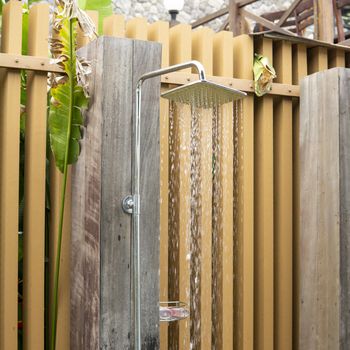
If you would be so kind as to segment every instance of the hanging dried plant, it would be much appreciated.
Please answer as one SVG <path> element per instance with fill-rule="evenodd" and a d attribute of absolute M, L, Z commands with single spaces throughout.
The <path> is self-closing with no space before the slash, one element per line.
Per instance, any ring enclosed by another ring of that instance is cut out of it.
<path fill-rule="evenodd" d="M 87 76 L 91 73 L 90 63 L 85 59 L 78 57 L 76 53 L 77 26 L 80 26 L 84 34 L 92 38 L 96 35 L 96 29 L 90 18 L 79 8 L 74 0 L 56 0 L 56 6 L 53 19 L 53 36 L 50 41 L 50 45 L 53 59 L 63 70 L 64 74 L 51 74 L 49 80 L 51 96 L 50 109 L 48 122 L 49 130 L 50 144 L 57 168 L 63 173 L 63 183 L 61 197 L 60 212 L 58 232 L 58 241 L 56 255 L 54 281 L 54 294 L 52 302 L 51 336 L 50 343 L 50 349 L 55 350 L 56 346 L 58 300 L 58 289 L 64 213 L 68 168 L 69 164 L 75 163 L 78 159 L 80 151 L 79 142 L 82 136 L 81 129 L 83 125 L 83 111 L 87 108 L 89 92 Z"/>
<path fill-rule="evenodd" d="M 255 94 L 258 96 L 262 96 L 271 91 L 273 79 L 277 78 L 276 77 L 275 69 L 269 64 L 268 58 L 257 54 L 255 54 L 254 64 L 253 69 L 254 74 L 255 90 Z"/>

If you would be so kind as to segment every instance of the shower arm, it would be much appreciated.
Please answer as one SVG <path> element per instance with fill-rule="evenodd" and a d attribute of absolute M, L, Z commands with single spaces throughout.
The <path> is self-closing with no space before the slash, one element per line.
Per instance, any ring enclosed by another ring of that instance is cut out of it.
<path fill-rule="evenodd" d="M 136 101 L 135 112 L 133 116 L 134 156 L 134 164 L 132 174 L 132 190 L 133 194 L 125 197 L 122 202 L 122 207 L 125 213 L 132 214 L 132 255 L 133 279 L 134 319 L 134 350 L 141 350 L 141 306 L 140 283 L 140 137 L 141 115 L 141 95 L 142 85 L 145 80 L 183 69 L 193 67 L 197 70 L 200 80 L 206 80 L 206 76 L 204 68 L 200 62 L 194 60 L 185 63 L 177 64 L 172 66 L 147 73 L 141 76 L 138 81 L 136 87 Z"/>

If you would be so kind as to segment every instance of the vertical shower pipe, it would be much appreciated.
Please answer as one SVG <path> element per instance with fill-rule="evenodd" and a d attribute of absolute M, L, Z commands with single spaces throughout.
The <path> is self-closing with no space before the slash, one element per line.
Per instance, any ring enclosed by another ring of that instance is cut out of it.
<path fill-rule="evenodd" d="M 136 100 L 135 113 L 133 119 L 134 131 L 134 156 L 133 179 L 133 194 L 125 197 L 122 202 L 122 206 L 124 211 L 129 214 L 132 214 L 132 236 L 133 282 L 134 314 L 134 350 L 141 350 L 141 306 L 140 283 L 140 153 L 141 109 L 142 87 L 143 82 L 148 79 L 179 70 L 191 67 L 195 67 L 198 72 L 199 78 L 201 81 L 206 80 L 206 77 L 203 65 L 197 61 L 190 61 L 188 62 L 161 69 L 142 75 L 139 79 L 136 86 Z"/>

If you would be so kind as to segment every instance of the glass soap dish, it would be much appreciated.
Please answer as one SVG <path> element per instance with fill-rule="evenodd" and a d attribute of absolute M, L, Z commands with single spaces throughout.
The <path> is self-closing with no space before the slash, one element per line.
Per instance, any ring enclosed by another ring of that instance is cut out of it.
<path fill-rule="evenodd" d="M 190 313 L 187 304 L 183 302 L 177 301 L 168 301 L 166 302 L 159 302 L 159 312 L 160 322 L 168 322 L 179 321 L 189 317 Z"/>

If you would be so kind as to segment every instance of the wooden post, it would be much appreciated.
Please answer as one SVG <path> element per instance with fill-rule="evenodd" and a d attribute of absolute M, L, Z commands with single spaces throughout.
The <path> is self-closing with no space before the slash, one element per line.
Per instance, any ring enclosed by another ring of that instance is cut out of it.
<path fill-rule="evenodd" d="M 45 194 L 46 188 L 46 144 L 47 94 L 47 72 L 29 72 L 27 79 L 27 112 L 25 134 L 25 180 L 24 233 L 23 242 L 24 246 L 23 281 L 23 301 L 24 347 L 28 350 L 44 350 L 44 289 L 45 283 L 44 279 L 45 261 L 45 208 L 46 198 Z M 29 28 L 28 47 L 28 54 L 34 56 L 47 56 L 47 39 L 49 31 L 49 6 L 45 4 L 38 4 L 31 8 L 29 16 Z"/>
<path fill-rule="evenodd" d="M 341 68 L 336 68 L 328 71 L 318 73 L 304 78 L 301 84 L 300 130 L 300 197 L 301 219 L 300 228 L 301 266 L 300 275 L 301 279 L 300 322 L 300 337 L 299 350 L 320 349 L 344 350 L 350 348 L 350 241 L 349 237 L 350 227 L 350 159 L 348 150 L 350 146 L 350 106 L 348 96 L 350 85 L 350 70 Z"/>
<path fill-rule="evenodd" d="M 102 37 L 81 50 L 82 55 L 94 62 L 91 103 L 87 117 L 88 121 L 83 140 L 81 157 L 74 168 L 72 179 L 72 198 L 78 205 L 73 205 L 72 244 L 72 310 L 71 347 L 75 349 L 120 349 L 133 347 L 131 275 L 131 217 L 121 209 L 121 200 L 131 192 L 132 146 L 132 117 L 135 106 L 135 88 L 137 80 L 143 73 L 159 68 L 161 63 L 161 49 L 160 44 L 133 40 Z M 159 108 L 160 80 L 153 79 L 145 82 L 143 86 L 143 97 L 141 131 L 141 256 L 142 347 L 154 349 L 159 349 L 159 149 Z"/>
<path fill-rule="evenodd" d="M 334 39 L 334 22 L 333 5 L 331 0 L 314 0 L 315 29 L 316 39 L 321 40 L 327 42 L 333 43 Z"/>

